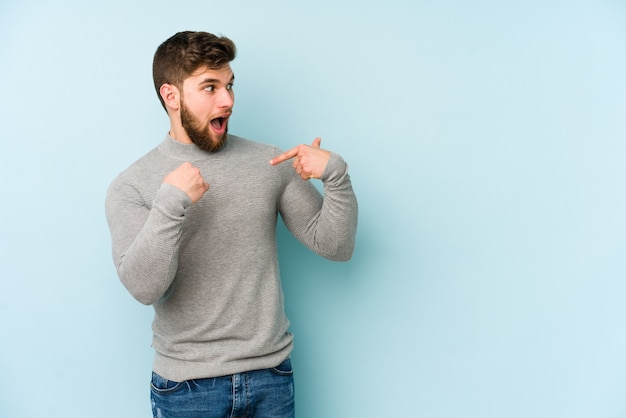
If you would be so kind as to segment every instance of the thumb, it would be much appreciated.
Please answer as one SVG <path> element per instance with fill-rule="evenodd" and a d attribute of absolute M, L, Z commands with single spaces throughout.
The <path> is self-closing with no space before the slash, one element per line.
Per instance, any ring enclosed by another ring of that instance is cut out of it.
<path fill-rule="evenodd" d="M 313 141 L 312 146 L 316 148 L 320 148 L 321 143 L 321 139 L 322 138 L 318 137 Z"/>

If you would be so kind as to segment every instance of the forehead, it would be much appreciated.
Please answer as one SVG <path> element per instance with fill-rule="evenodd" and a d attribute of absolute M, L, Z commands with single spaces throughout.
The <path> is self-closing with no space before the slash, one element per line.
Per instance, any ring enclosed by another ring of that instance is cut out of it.
<path fill-rule="evenodd" d="M 186 79 L 185 78 L 185 83 L 198 84 L 207 82 L 218 83 L 222 83 L 226 84 L 232 81 L 234 77 L 232 70 L 229 64 L 227 64 L 218 69 L 211 69 L 206 66 L 202 66 L 195 71 Z"/>

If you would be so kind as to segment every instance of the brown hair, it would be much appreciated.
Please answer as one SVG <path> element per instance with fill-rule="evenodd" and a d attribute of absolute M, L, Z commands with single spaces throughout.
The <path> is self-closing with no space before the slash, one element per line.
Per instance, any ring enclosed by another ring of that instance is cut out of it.
<path fill-rule="evenodd" d="M 163 84 L 171 84 L 181 89 L 184 80 L 201 67 L 205 66 L 213 70 L 218 70 L 236 58 L 236 46 L 229 38 L 221 37 L 205 32 L 184 31 L 175 34 L 160 45 L 155 52 L 153 63 L 153 79 L 155 88 L 161 103 L 165 109 L 164 101 L 160 94 L 160 89 Z"/>

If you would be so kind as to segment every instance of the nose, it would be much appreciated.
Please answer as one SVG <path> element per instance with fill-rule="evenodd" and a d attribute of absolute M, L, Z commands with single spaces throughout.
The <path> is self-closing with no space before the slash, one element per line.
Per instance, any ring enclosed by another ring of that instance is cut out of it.
<path fill-rule="evenodd" d="M 224 88 L 219 90 L 218 100 L 217 105 L 220 107 L 225 108 L 229 108 L 233 107 L 234 103 L 234 92 L 231 90 Z"/>

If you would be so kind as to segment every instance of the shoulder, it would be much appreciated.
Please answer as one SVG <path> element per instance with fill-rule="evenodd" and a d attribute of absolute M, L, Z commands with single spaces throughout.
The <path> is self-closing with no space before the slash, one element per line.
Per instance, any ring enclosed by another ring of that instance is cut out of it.
<path fill-rule="evenodd" d="M 133 162 L 126 168 L 117 175 L 113 181 L 115 183 L 133 181 L 133 179 L 142 177 L 141 174 L 152 169 L 159 158 L 157 149 L 155 148 L 150 151 Z"/>
<path fill-rule="evenodd" d="M 107 194 L 109 197 L 118 196 L 124 196 L 151 195 L 156 193 L 162 182 L 164 176 L 174 168 L 177 162 L 170 159 L 165 156 L 156 147 L 136 160 L 114 178 L 110 184 Z"/>
<path fill-rule="evenodd" d="M 276 153 L 281 153 L 280 149 L 274 145 L 252 140 L 238 136 L 234 135 L 229 135 L 229 141 L 233 150 L 237 152 L 243 152 L 247 154 L 253 154 L 272 155 Z"/>
<path fill-rule="evenodd" d="M 252 173 L 256 176 L 263 179 L 273 184 L 285 184 L 290 181 L 296 174 L 290 163 L 285 163 L 274 166 L 270 164 L 270 160 L 283 152 L 278 146 L 237 136 L 231 135 L 229 136 L 231 156 L 240 164 L 236 166 L 238 171 Z"/>

